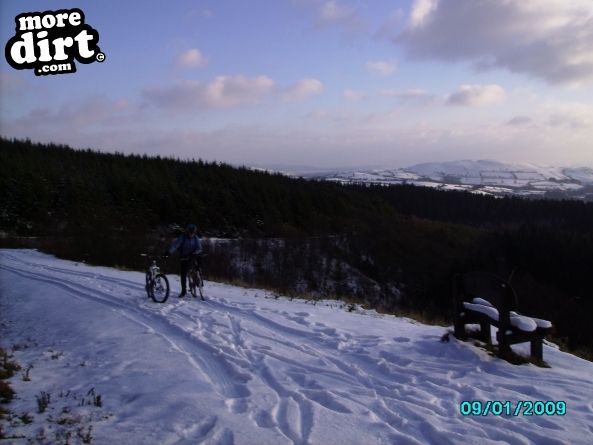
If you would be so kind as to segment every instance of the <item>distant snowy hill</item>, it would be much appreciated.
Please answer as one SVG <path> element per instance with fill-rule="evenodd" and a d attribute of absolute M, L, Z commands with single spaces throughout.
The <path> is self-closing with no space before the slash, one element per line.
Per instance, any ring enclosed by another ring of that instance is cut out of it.
<path fill-rule="evenodd" d="M 466 190 L 476 193 L 495 195 L 543 196 L 547 192 L 556 192 L 557 195 L 581 199 L 593 198 L 593 169 L 586 167 L 549 167 L 532 164 L 511 164 L 488 160 L 475 161 L 463 160 L 461 161 L 423 163 L 404 168 L 391 169 L 358 170 L 317 173 L 302 173 L 306 177 L 348 183 L 401 184 L 411 184 L 438 188 L 448 190 Z"/>
<path fill-rule="evenodd" d="M 423 325 L 411 320 L 358 309 L 350 311 L 343 302 L 291 300 L 264 291 L 206 282 L 206 302 L 176 298 L 180 282 L 170 274 L 174 295 L 164 304 L 156 304 L 146 299 L 143 274 L 65 261 L 35 251 L 2 249 L 0 253 L 0 346 L 10 351 L 23 368 L 10 380 L 17 397 L 3 407 L 14 413 L 0 420 L 5 443 L 74 444 L 209 444 L 232 445 L 459 444 L 590 444 L 593 436 L 593 363 L 565 354 L 548 342 L 544 347 L 544 358 L 552 368 L 529 365 L 515 366 L 494 357 L 471 342 L 439 342 L 445 327 Z M 461 415 L 460 404 L 468 401 L 509 403 L 510 415 Z M 543 401 L 549 412 L 513 412 L 521 401 Z M 555 415 L 556 402 L 567 402 L 565 415 Z"/>

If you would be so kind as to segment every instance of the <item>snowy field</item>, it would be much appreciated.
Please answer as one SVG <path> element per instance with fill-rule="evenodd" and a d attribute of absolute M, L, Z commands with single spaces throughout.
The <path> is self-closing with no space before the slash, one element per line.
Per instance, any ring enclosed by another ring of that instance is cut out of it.
<path fill-rule="evenodd" d="M 177 298 L 179 279 L 170 275 L 173 296 L 164 304 L 156 304 L 146 299 L 143 274 L 65 261 L 32 250 L 0 250 L 0 346 L 14 349 L 14 358 L 24 367 L 10 381 L 18 396 L 8 407 L 18 416 L 29 415 L 27 424 L 16 418 L 0 421 L 6 434 L 30 439 L 6 439 L 0 443 L 187 444 L 506 444 L 593 444 L 593 364 L 544 345 L 544 358 L 551 366 L 550 370 L 529 365 L 513 366 L 468 343 L 438 341 L 446 329 L 362 310 L 348 312 L 341 303 L 328 301 L 317 303 L 275 297 L 269 292 L 206 282 L 206 302 Z M 531 401 L 567 401 L 565 416 L 461 416 L 461 401 Z M 48 405 L 39 413 L 39 399 Z"/>
<path fill-rule="evenodd" d="M 593 169 L 586 167 L 560 167 L 540 166 L 532 164 L 512 164 L 486 160 L 472 161 L 434 162 L 419 164 L 404 168 L 394 169 L 379 169 L 364 171 L 346 171 L 315 173 L 313 177 L 343 184 L 378 184 L 387 185 L 406 184 L 450 190 L 468 190 L 473 193 L 496 196 L 509 194 L 520 196 L 534 196 L 541 195 L 548 191 L 564 192 L 568 193 L 583 189 L 587 185 L 593 185 Z"/>

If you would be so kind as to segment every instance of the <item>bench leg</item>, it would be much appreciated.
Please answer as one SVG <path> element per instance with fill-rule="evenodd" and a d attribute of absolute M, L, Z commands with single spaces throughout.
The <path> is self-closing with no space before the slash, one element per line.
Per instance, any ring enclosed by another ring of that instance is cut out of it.
<path fill-rule="evenodd" d="M 455 318 L 454 327 L 454 335 L 456 338 L 464 340 L 466 338 L 465 325 L 463 319 L 459 316 Z"/>
<path fill-rule="evenodd" d="M 480 339 L 484 342 L 490 346 L 492 342 L 491 337 L 491 333 L 490 324 L 486 321 L 481 321 L 480 324 Z"/>
<path fill-rule="evenodd" d="M 543 342 L 541 338 L 539 338 L 531 340 L 531 355 L 532 359 L 539 360 L 543 360 Z"/>
<path fill-rule="evenodd" d="M 505 334 L 501 333 L 499 328 L 499 331 L 497 332 L 498 350 L 498 356 L 506 360 L 508 356 L 509 358 L 510 352 L 510 345 L 507 340 Z"/>

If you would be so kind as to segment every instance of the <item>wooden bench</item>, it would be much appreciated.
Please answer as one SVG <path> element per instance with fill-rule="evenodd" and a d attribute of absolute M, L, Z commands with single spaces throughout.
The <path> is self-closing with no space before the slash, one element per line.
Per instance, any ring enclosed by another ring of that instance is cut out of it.
<path fill-rule="evenodd" d="M 543 337 L 552 330 L 552 325 L 549 321 L 532 318 L 517 313 L 518 301 L 515 291 L 507 281 L 493 274 L 485 272 L 472 272 L 456 275 L 453 281 L 453 290 L 455 305 L 454 337 L 464 340 L 468 337 L 466 330 L 466 324 L 479 324 L 480 328 L 477 337 L 488 344 L 492 344 L 491 333 L 491 326 L 497 327 L 498 356 L 508 359 L 512 344 L 531 342 L 531 359 L 543 361 Z"/>

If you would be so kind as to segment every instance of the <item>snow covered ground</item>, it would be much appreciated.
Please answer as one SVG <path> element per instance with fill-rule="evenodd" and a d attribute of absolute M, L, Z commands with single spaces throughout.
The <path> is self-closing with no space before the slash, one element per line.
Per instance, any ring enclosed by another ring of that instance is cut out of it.
<path fill-rule="evenodd" d="M 569 197 L 573 191 L 588 190 L 584 187 L 593 185 L 593 169 L 586 167 L 559 167 L 541 166 L 526 163 L 514 164 L 485 160 L 471 161 L 470 160 L 424 163 L 397 169 L 385 169 L 303 173 L 303 177 L 309 177 L 346 184 L 355 183 L 392 185 L 399 184 L 411 184 L 448 190 L 466 190 L 472 193 L 499 196 L 503 195 L 536 196 L 547 191 L 564 192 Z M 583 196 L 574 195 L 583 200 Z"/>
<path fill-rule="evenodd" d="M 7 439 L 1 443 L 175 444 L 559 444 L 593 444 L 593 364 L 545 345 L 544 358 L 552 367 L 548 369 L 529 365 L 515 366 L 498 359 L 470 343 L 438 341 L 446 329 L 369 311 L 348 312 L 342 303 L 329 301 L 317 303 L 279 298 L 268 292 L 206 282 L 207 302 L 176 298 L 180 282 L 170 274 L 174 295 L 164 304 L 155 304 L 145 297 L 142 274 L 65 261 L 31 250 L 0 250 L 0 347 L 15 349 L 14 357 L 24 368 L 10 381 L 18 396 L 8 407 L 18 416 L 28 413 L 30 424 L 17 419 L 0 421 L 7 435 L 23 435 L 30 439 Z M 529 401 L 567 401 L 565 416 L 461 416 L 459 403 L 472 400 Z M 50 395 L 45 412 L 38 413 L 38 399 L 43 400 L 43 392 Z"/>

